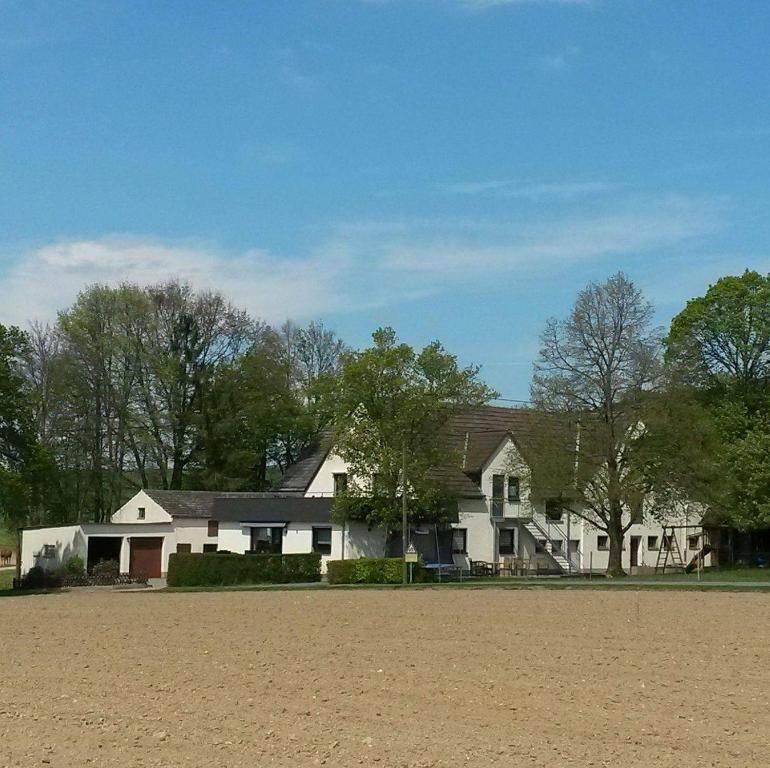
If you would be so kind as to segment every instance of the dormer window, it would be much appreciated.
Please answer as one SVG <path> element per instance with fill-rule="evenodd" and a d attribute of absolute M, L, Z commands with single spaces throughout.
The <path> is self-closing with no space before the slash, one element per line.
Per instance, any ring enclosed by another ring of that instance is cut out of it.
<path fill-rule="evenodd" d="M 145 507 L 139 507 L 138 510 L 138 516 L 137 516 L 139 520 L 144 520 L 146 516 L 146 511 Z"/>
<path fill-rule="evenodd" d="M 520 482 L 518 477 L 508 477 L 508 503 L 518 503 L 520 500 Z"/>

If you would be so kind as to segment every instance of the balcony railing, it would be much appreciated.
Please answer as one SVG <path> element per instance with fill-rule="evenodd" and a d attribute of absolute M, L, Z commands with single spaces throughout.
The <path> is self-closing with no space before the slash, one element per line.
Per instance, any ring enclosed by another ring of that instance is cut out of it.
<path fill-rule="evenodd" d="M 515 502 L 510 501 L 506 498 L 488 498 L 487 502 L 491 518 L 496 520 L 503 519 L 530 519 L 532 516 L 532 506 L 519 501 Z"/>

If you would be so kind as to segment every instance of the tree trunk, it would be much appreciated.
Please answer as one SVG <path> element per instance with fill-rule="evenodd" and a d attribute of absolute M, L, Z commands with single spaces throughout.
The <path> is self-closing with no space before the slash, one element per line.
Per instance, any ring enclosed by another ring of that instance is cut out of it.
<path fill-rule="evenodd" d="M 172 490 L 182 490 L 183 470 L 183 461 L 180 450 L 174 454 L 170 488 Z"/>
<path fill-rule="evenodd" d="M 622 555 L 624 535 L 622 521 L 622 509 L 620 504 L 613 504 L 611 510 L 607 530 L 609 541 L 609 556 L 608 565 L 606 573 L 608 577 L 626 576 L 622 566 Z"/>

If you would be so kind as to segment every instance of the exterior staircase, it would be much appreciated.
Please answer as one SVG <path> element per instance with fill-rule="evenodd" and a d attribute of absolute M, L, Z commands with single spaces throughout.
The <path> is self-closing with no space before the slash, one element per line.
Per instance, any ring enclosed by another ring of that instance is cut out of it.
<path fill-rule="evenodd" d="M 563 543 L 561 547 L 554 544 L 554 540 L 549 534 L 533 517 L 523 522 L 523 526 L 530 534 L 536 542 L 545 541 L 544 551 L 555 561 L 564 574 L 571 572 L 577 574 L 580 570 L 579 563 L 573 558 L 569 559 L 569 542 L 564 535 L 560 539 Z"/>

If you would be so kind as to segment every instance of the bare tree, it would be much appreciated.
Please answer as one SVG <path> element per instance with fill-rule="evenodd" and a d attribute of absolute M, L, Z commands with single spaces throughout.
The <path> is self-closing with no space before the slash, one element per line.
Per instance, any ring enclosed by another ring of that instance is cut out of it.
<path fill-rule="evenodd" d="M 580 462 L 556 461 L 557 466 L 577 468 L 571 484 L 575 491 L 571 511 L 607 533 L 609 541 L 608 575 L 622 574 L 621 556 L 624 536 L 630 527 L 644 512 L 645 495 L 650 491 L 646 477 L 635 459 L 635 447 L 643 422 L 643 408 L 648 392 L 659 383 L 661 336 L 652 326 L 652 307 L 624 273 L 618 273 L 603 283 L 592 282 L 580 292 L 567 320 L 549 319 L 542 335 L 540 355 L 536 364 L 531 391 L 533 400 L 540 408 L 582 416 Z M 548 458 L 541 458 L 541 463 L 548 464 Z"/>

